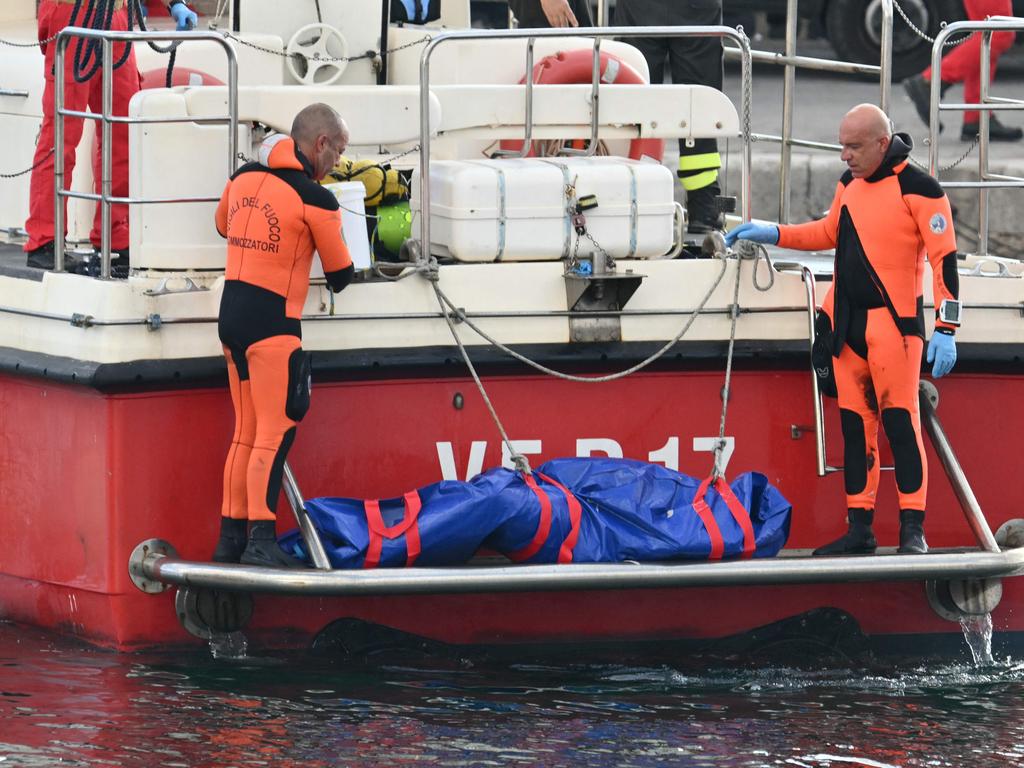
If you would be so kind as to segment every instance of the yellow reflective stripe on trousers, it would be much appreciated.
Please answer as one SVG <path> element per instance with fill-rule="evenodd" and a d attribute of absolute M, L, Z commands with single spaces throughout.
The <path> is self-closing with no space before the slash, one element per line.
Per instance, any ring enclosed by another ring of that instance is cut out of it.
<path fill-rule="evenodd" d="M 718 170 L 714 169 L 689 176 L 681 177 L 680 181 L 686 191 L 693 191 L 707 187 L 716 181 L 718 177 Z"/>
<path fill-rule="evenodd" d="M 720 168 L 722 164 L 721 155 L 717 152 L 706 153 L 690 155 L 680 155 L 678 169 L 680 172 L 701 171 Z"/>

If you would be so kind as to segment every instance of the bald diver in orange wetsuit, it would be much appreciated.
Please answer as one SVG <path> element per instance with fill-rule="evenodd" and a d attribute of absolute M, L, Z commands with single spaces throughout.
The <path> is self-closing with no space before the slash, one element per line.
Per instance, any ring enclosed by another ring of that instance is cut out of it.
<path fill-rule="evenodd" d="M 348 129 L 334 110 L 325 104 L 313 104 L 301 110 L 294 120 L 290 137 L 278 134 L 265 140 L 257 161 L 242 166 L 227 183 L 216 212 L 217 231 L 228 240 L 227 265 L 219 318 L 219 333 L 227 363 L 230 391 L 235 414 L 235 428 L 225 467 L 221 530 L 213 561 L 296 568 L 302 564 L 281 550 L 276 541 L 275 509 L 281 486 L 285 458 L 295 436 L 296 426 L 309 408 L 310 358 L 301 349 L 301 314 L 307 296 L 313 251 L 318 251 L 330 290 L 339 293 L 351 280 L 354 270 L 341 230 L 340 206 L 333 194 L 318 184 L 336 164 L 348 144 Z"/>
<path fill-rule="evenodd" d="M 949 373 L 956 361 L 954 333 L 960 322 L 956 244 L 949 201 L 936 180 L 907 162 L 913 144 L 908 134 L 892 133 L 889 118 L 874 105 L 862 104 L 849 111 L 840 125 L 840 142 L 848 169 L 839 182 L 827 217 L 800 225 L 742 224 L 728 234 L 727 244 L 743 239 L 803 250 L 835 249 L 835 277 L 821 307 L 834 329 L 832 354 L 845 448 L 844 474 L 849 528 L 842 537 L 815 550 L 816 556 L 871 553 L 877 546 L 871 527 L 879 478 L 877 433 L 880 420 L 893 452 L 900 507 L 900 553 L 925 553 L 927 549 L 923 531 L 927 485 L 927 464 L 921 436 L 918 393 L 925 327 L 922 295 L 925 252 L 932 266 L 936 327 L 928 346 L 928 361 L 936 378 Z"/>

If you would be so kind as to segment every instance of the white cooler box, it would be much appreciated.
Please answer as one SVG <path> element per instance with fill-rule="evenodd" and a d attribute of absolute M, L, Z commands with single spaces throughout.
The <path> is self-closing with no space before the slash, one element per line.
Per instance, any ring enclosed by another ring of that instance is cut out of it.
<path fill-rule="evenodd" d="M 605 156 L 444 161 L 431 162 L 431 252 L 465 262 L 556 260 L 570 256 L 578 246 L 577 255 L 587 255 L 597 250 L 590 238 L 577 236 L 568 209 L 572 185 L 578 198 L 596 194 L 598 207 L 585 211 L 587 233 L 613 258 L 651 258 L 663 255 L 672 248 L 674 235 L 674 173 L 660 163 Z M 418 180 L 412 179 L 412 210 L 419 211 Z"/>

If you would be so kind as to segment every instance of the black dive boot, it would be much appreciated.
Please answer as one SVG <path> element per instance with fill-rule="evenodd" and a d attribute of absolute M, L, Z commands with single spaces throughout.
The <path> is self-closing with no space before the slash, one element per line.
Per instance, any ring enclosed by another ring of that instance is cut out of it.
<path fill-rule="evenodd" d="M 250 524 L 248 542 L 239 560 L 243 564 L 269 567 L 306 568 L 305 564 L 282 550 L 277 542 L 275 521 L 255 521 Z"/>
<path fill-rule="evenodd" d="M 920 510 L 907 509 L 900 511 L 900 531 L 898 552 L 906 554 L 926 554 L 928 549 L 923 530 L 924 511 Z"/>
<path fill-rule="evenodd" d="M 848 513 L 849 530 L 838 539 L 814 550 L 813 555 L 818 556 L 868 554 L 874 554 L 877 544 L 871 526 L 873 519 L 874 509 L 849 508 Z"/>
<path fill-rule="evenodd" d="M 221 516 L 220 536 L 215 551 L 212 557 L 212 562 L 223 563 L 238 563 L 247 543 L 247 519 L 235 519 Z"/>

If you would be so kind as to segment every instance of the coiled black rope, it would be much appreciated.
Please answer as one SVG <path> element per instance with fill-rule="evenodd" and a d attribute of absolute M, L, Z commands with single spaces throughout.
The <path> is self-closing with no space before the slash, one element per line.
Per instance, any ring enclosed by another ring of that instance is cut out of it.
<path fill-rule="evenodd" d="M 74 27 L 85 2 L 85 15 L 79 26 L 96 30 L 109 31 L 111 26 L 117 0 L 76 0 L 69 25 Z M 102 66 L 102 40 L 89 38 L 78 38 L 74 58 L 73 76 L 76 82 L 83 83 L 89 81 Z M 129 31 L 137 27 L 142 31 L 148 31 L 145 22 L 140 0 L 127 0 L 127 27 Z M 171 88 L 176 55 L 180 41 L 176 41 L 164 46 L 151 42 L 147 43 L 154 51 L 170 55 L 166 79 L 166 87 Z M 130 55 L 133 43 L 125 40 L 125 48 L 118 60 L 112 65 L 115 70 L 124 65 Z"/>

